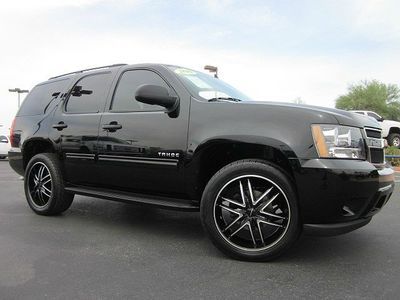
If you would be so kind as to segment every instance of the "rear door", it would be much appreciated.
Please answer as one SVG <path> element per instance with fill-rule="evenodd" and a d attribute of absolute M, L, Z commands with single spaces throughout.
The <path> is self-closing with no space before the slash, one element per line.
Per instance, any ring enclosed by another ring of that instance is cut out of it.
<path fill-rule="evenodd" d="M 92 185 L 96 184 L 96 170 L 95 158 L 97 151 L 97 143 L 100 119 L 115 72 L 111 71 L 105 71 L 86 75 L 80 78 L 76 82 L 64 101 L 60 103 L 58 108 L 53 117 L 52 128 L 50 132 L 50 137 L 59 147 L 61 154 L 64 159 L 64 165 L 65 177 L 68 182 L 80 185 Z"/>
<path fill-rule="evenodd" d="M 101 120 L 99 135 L 99 149 L 98 163 L 105 172 L 101 172 L 101 184 L 112 189 L 150 193 L 180 193 L 184 190 L 183 181 L 183 158 L 187 145 L 187 140 L 189 105 L 189 96 L 173 87 L 166 74 L 158 70 L 146 68 L 136 68 L 122 70 L 116 82 L 112 95 Z M 180 110 L 178 117 L 170 117 L 161 106 L 143 104 L 134 99 L 136 89 L 143 84 L 159 85 L 167 88 L 173 95 L 178 95 L 180 103 Z"/>

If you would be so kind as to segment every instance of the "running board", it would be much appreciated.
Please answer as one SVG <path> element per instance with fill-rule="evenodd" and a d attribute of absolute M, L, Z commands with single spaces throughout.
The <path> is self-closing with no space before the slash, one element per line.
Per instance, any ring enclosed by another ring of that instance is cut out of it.
<path fill-rule="evenodd" d="M 129 203 L 137 203 L 139 204 L 155 206 L 166 209 L 178 210 L 191 211 L 199 211 L 199 206 L 193 203 L 193 201 L 159 196 L 155 196 L 145 195 L 133 193 L 118 193 L 114 191 L 93 189 L 84 187 L 65 187 L 65 191 L 81 195 L 95 197 L 115 201 Z"/>

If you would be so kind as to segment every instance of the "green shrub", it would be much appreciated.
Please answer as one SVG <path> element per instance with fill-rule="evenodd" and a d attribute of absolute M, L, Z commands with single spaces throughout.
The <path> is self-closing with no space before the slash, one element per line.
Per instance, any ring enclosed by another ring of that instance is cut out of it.
<path fill-rule="evenodd" d="M 400 155 L 400 149 L 399 149 L 396 147 L 392 146 L 385 149 L 385 154 L 388 155 Z M 390 162 L 392 166 L 400 166 L 400 158 L 386 158 L 386 160 Z"/>

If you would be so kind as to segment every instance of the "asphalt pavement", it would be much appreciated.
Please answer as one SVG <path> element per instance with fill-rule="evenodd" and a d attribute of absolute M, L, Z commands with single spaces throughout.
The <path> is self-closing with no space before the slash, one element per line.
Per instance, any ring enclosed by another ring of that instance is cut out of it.
<path fill-rule="evenodd" d="M 400 219 L 399 186 L 390 201 L 369 225 L 351 233 L 337 237 L 321 238 L 303 236 L 289 253 L 276 261 L 267 263 L 253 263 L 236 261 L 222 255 L 205 237 L 200 222 L 198 213 L 177 212 L 107 201 L 88 197 L 76 196 L 73 204 L 67 212 L 58 217 L 45 217 L 34 214 L 27 205 L 23 190 L 23 183 L 10 168 L 7 161 L 0 161 L 0 299 L 115 299 L 120 298 L 143 299 L 225 299 L 255 299 L 259 298 L 278 299 L 306 298 L 311 299 L 398 299 L 400 294 Z"/>

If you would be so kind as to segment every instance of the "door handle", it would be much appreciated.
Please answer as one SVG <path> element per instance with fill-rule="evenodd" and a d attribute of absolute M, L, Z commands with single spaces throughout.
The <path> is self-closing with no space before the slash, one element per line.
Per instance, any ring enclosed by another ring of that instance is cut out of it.
<path fill-rule="evenodd" d="M 108 124 L 104 124 L 102 125 L 102 129 L 107 130 L 105 131 L 115 132 L 117 130 L 122 128 L 122 125 L 117 123 L 118 122 L 113 121 Z"/>
<path fill-rule="evenodd" d="M 62 121 L 61 120 L 58 124 L 54 124 L 53 123 L 52 128 L 54 128 L 60 131 L 68 127 L 69 126 Z"/>

